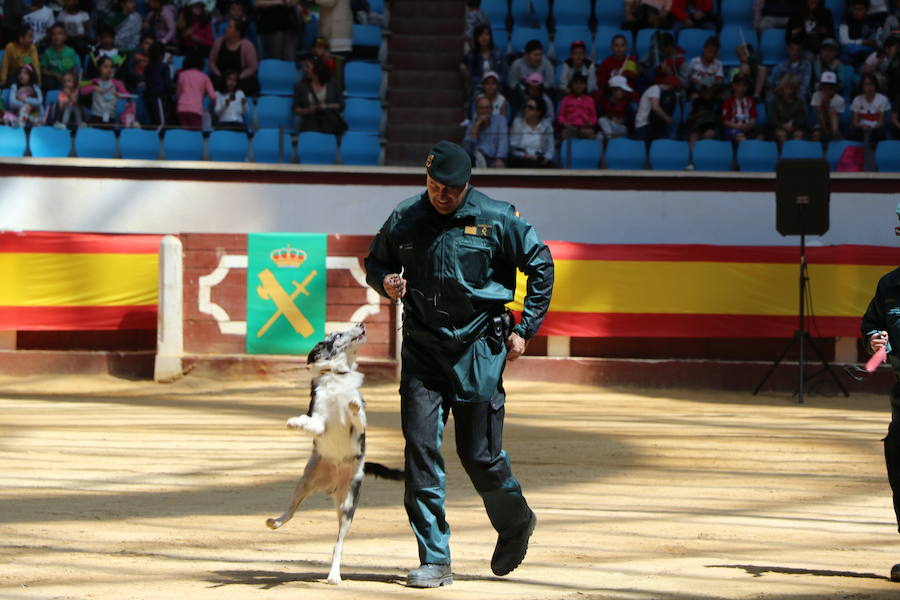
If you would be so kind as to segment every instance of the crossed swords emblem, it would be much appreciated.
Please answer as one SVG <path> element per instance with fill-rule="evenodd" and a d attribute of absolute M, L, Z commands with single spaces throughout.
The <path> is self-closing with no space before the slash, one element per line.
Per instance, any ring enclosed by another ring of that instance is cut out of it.
<path fill-rule="evenodd" d="M 297 333 L 307 338 L 315 331 L 312 325 L 294 302 L 295 298 L 300 294 L 310 295 L 306 287 L 317 275 L 317 270 L 312 270 L 300 284 L 293 280 L 294 291 L 289 294 L 281 286 L 271 271 L 267 268 L 258 274 L 261 284 L 257 288 L 258 295 L 265 300 L 272 300 L 276 306 L 276 311 L 259 330 L 256 335 L 260 338 L 282 315 L 286 318 Z"/>

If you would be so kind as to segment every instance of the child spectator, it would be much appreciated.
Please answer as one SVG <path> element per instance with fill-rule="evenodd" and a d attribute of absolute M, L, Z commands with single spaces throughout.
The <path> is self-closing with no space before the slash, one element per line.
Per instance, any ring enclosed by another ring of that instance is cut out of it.
<path fill-rule="evenodd" d="M 691 110 L 687 120 L 687 124 L 689 132 L 689 146 L 692 151 L 697 139 L 715 139 L 720 135 L 721 129 L 722 102 L 718 95 L 718 86 L 709 82 L 702 82 L 699 87 L 699 96 L 691 103 Z"/>
<path fill-rule="evenodd" d="M 246 96 L 254 96 L 258 95 L 260 88 L 258 77 L 258 59 L 255 46 L 245 38 L 247 22 L 229 19 L 224 36 L 215 41 L 210 53 L 209 66 L 215 84 L 220 87 L 224 87 L 223 74 L 227 71 L 234 71 L 238 73 L 238 86 Z"/>
<path fill-rule="evenodd" d="M 156 126 L 165 126 L 169 120 L 172 109 L 172 84 L 170 67 L 164 60 L 166 52 L 165 47 L 161 42 L 156 41 L 151 44 L 148 53 L 148 63 L 144 72 L 144 99 L 148 114 L 150 123 Z"/>
<path fill-rule="evenodd" d="M 790 16 L 795 13 L 800 4 L 803 0 L 755 0 L 754 5 L 754 27 L 759 30 L 763 30 L 773 28 L 786 28 Z"/>
<path fill-rule="evenodd" d="M 65 27 L 68 44 L 74 48 L 79 55 L 85 55 L 89 52 L 90 40 L 90 15 L 85 11 L 80 9 L 80 0 L 64 0 L 64 10 L 58 15 L 58 22 Z"/>
<path fill-rule="evenodd" d="M 60 79 L 61 89 L 56 102 L 51 104 L 48 108 L 45 118 L 45 125 L 61 128 L 76 129 L 82 126 L 83 121 L 82 110 L 79 104 L 79 93 L 76 76 L 69 71 L 61 75 Z"/>
<path fill-rule="evenodd" d="M 613 76 L 608 83 L 609 95 L 600 99 L 601 116 L 598 121 L 603 136 L 610 139 L 627 135 L 632 118 L 630 97 L 634 91 L 628 84 L 628 80 L 622 76 Z"/>
<path fill-rule="evenodd" d="M 11 86 L 9 98 L 10 109 L 16 117 L 18 126 L 23 127 L 27 124 L 34 125 L 40 125 L 42 121 L 43 98 L 40 87 L 37 82 L 34 68 L 29 64 L 25 64 L 19 69 L 16 80 Z"/>
<path fill-rule="evenodd" d="M 798 87 L 796 79 L 791 75 L 785 75 L 775 93 L 775 97 L 773 101 L 770 118 L 773 129 L 773 137 L 780 146 L 789 139 L 801 140 L 805 138 L 805 131 L 806 113 L 804 103 L 797 97 Z"/>
<path fill-rule="evenodd" d="M 596 69 L 590 60 L 586 58 L 586 46 L 584 42 L 580 40 L 572 41 L 570 48 L 570 56 L 564 61 L 560 75 L 559 83 L 560 93 L 564 95 L 570 93 L 570 82 L 573 75 L 579 73 L 585 77 L 588 94 L 593 94 L 597 89 Z"/>
<path fill-rule="evenodd" d="M 638 62 L 636 57 L 628 53 L 628 43 L 624 35 L 618 34 L 613 37 L 611 41 L 612 54 L 604 59 L 597 67 L 597 75 L 598 97 L 604 97 L 609 93 L 608 84 L 612 77 L 621 76 L 625 77 L 630 88 L 636 88 L 635 84 L 638 74 Z M 637 96 L 633 91 L 630 100 L 637 101 Z"/>
<path fill-rule="evenodd" d="M 224 86 L 221 93 L 217 94 L 214 112 L 217 120 L 215 125 L 216 129 L 224 129 L 246 131 L 245 120 L 247 112 L 247 99 L 243 91 L 238 88 L 239 78 L 237 71 L 226 71 L 223 76 Z"/>
<path fill-rule="evenodd" d="M 675 91 L 681 86 L 678 78 L 674 76 L 668 76 L 663 82 L 650 86 L 641 97 L 635 119 L 635 137 L 648 143 L 655 139 L 669 137 L 669 129 L 673 121 L 672 117 L 677 101 Z"/>
<path fill-rule="evenodd" d="M 148 0 L 149 11 L 144 20 L 144 31 L 149 34 L 153 35 L 155 39 L 166 46 L 172 46 L 173 48 L 176 41 L 176 29 L 177 11 L 170 0 Z"/>
<path fill-rule="evenodd" d="M 575 73 L 571 80 L 571 92 L 563 98 L 560 104 L 557 122 L 561 127 L 561 136 L 563 140 L 573 137 L 588 139 L 596 138 L 596 131 L 595 127 L 598 120 L 594 101 L 592 97 L 587 94 L 587 79 L 580 73 Z"/>
<path fill-rule="evenodd" d="M 298 130 L 303 131 L 315 131 L 338 135 L 344 134 L 348 126 L 340 114 L 344 108 L 343 97 L 335 82 L 331 78 L 331 73 L 327 66 L 321 58 L 312 55 L 304 63 L 306 77 L 297 84 L 293 105 L 294 113 L 300 120 Z"/>
<path fill-rule="evenodd" d="M 811 63 L 811 81 L 815 82 L 820 80 L 822 74 L 826 71 L 834 72 L 837 78 L 838 84 L 840 86 L 842 77 L 843 65 L 840 60 L 839 55 L 840 51 L 837 43 L 834 39 L 828 38 L 823 41 L 820 47 L 818 55 L 814 57 Z"/>
<path fill-rule="evenodd" d="M 33 43 L 42 47 L 47 31 L 55 22 L 55 17 L 53 12 L 50 8 L 45 6 L 43 0 L 32 0 L 32 10 L 23 17 L 23 22 L 32 28 L 33 34 Z"/>
<path fill-rule="evenodd" d="M 105 26 L 99 31 L 97 44 L 92 52 L 92 62 L 96 71 L 98 61 L 102 57 L 107 57 L 111 59 L 116 69 L 124 63 L 125 57 L 115 45 L 115 31 Z"/>
<path fill-rule="evenodd" d="M 866 14 L 869 7 L 869 0 L 851 0 L 849 9 L 840 27 L 839 34 L 839 40 L 843 49 L 842 60 L 847 64 L 853 64 L 857 69 L 869 55 L 876 50 L 878 40 L 879 28 Z"/>
<path fill-rule="evenodd" d="M 880 88 L 890 92 L 889 80 L 898 74 L 890 71 L 897 55 L 899 38 L 893 36 L 885 40 L 883 47 L 877 51 L 869 55 L 862 67 L 861 73 L 873 73 L 878 80 Z M 896 97 L 889 94 L 888 97 Z"/>
<path fill-rule="evenodd" d="M 543 78 L 539 72 L 534 72 L 525 79 L 525 91 L 524 100 L 542 98 L 546 104 L 545 117 L 552 123 L 555 118 L 555 113 L 554 106 L 549 96 L 545 91 Z"/>
<path fill-rule="evenodd" d="M 688 93 L 691 100 L 698 96 L 699 85 L 703 82 L 716 85 L 720 84 L 724 78 L 724 72 L 722 63 L 718 58 L 720 46 L 719 39 L 712 35 L 705 41 L 701 55 L 692 59 L 682 67 L 682 76 L 688 83 Z"/>
<path fill-rule="evenodd" d="M 118 100 L 132 97 L 120 80 L 114 79 L 114 64 L 111 58 L 105 56 L 98 59 L 97 66 L 99 76 L 91 80 L 88 84 L 81 87 L 80 95 L 91 95 L 91 106 L 89 123 L 98 127 L 115 127 Z M 134 121 L 134 104 L 129 102 L 120 117 L 121 123 L 129 127 Z"/>
<path fill-rule="evenodd" d="M 51 43 L 41 57 L 41 66 L 43 73 L 42 81 L 46 90 L 53 90 L 60 88 L 60 78 L 65 73 L 79 74 L 80 61 L 76 52 L 70 47 L 66 45 L 66 35 L 64 25 L 57 23 L 49 29 Z"/>
<path fill-rule="evenodd" d="M 190 0 L 190 4 L 184 9 L 176 27 L 180 33 L 181 46 L 185 55 L 193 54 L 203 59 L 207 58 L 213 43 L 212 28 L 209 15 L 202 0 Z"/>
<path fill-rule="evenodd" d="M 816 123 L 812 136 L 813 140 L 833 141 L 841 139 L 840 122 L 840 116 L 845 110 L 845 99 L 837 93 L 837 77 L 832 71 L 826 71 L 820 76 L 819 89 L 813 94 L 810 105 L 815 111 Z"/>
<path fill-rule="evenodd" d="M 653 83 L 659 83 L 664 79 L 670 75 L 679 76 L 682 71 L 685 61 L 685 54 L 683 49 L 675 43 L 672 34 L 666 32 L 659 35 L 660 53 L 661 60 L 656 70 Z M 681 81 L 683 86 L 687 81 Z"/>
<path fill-rule="evenodd" d="M 126 60 L 122 68 L 118 70 L 118 74 L 123 80 L 123 82 L 129 90 L 139 94 L 143 93 L 145 82 L 145 74 L 146 68 L 149 63 L 149 48 L 155 42 L 155 38 L 150 34 L 142 34 L 139 46 L 135 50 Z"/>
<path fill-rule="evenodd" d="M 509 147 L 507 120 L 501 116 L 493 114 L 493 108 L 486 96 L 480 96 L 475 102 L 476 116 L 468 126 L 464 134 L 463 145 L 470 156 L 475 167 L 482 168 L 503 168 L 508 157 Z"/>
<path fill-rule="evenodd" d="M 689 28 L 695 28 L 711 30 L 718 30 L 718 19 L 715 13 L 714 0 L 673 0 L 671 11 L 673 22 L 671 27 L 674 34 L 678 34 L 682 29 Z"/>
<path fill-rule="evenodd" d="M 507 100 L 499 91 L 500 83 L 500 77 L 496 72 L 490 71 L 484 75 L 482 82 L 483 93 L 477 98 L 485 98 L 491 103 L 492 109 L 492 115 L 503 117 L 503 120 L 508 122 L 509 116 L 509 108 Z"/>
<path fill-rule="evenodd" d="M 538 40 L 531 40 L 525 44 L 524 55 L 513 62 L 509 70 L 508 79 L 509 88 L 523 90 L 524 82 L 527 77 L 536 72 L 542 76 L 542 82 L 554 82 L 554 69 L 552 64 L 544 55 L 544 49 L 542 43 Z M 547 86 L 552 88 L 552 84 Z"/>
<path fill-rule="evenodd" d="M 330 44 L 327 38 L 320 36 L 314 40 L 311 50 L 311 54 L 322 59 L 328 67 L 331 72 L 332 79 L 340 90 L 344 90 L 343 79 L 343 67 L 346 60 L 343 56 L 330 53 Z M 505 61 L 502 67 L 506 68 Z"/>
<path fill-rule="evenodd" d="M 823 40 L 835 37 L 834 23 L 831 11 L 823 5 L 823 0 L 803 0 L 803 4 L 791 17 L 788 22 L 785 33 L 785 40 L 787 44 L 793 37 L 799 40 L 803 48 L 813 54 L 817 54 Z"/>
<path fill-rule="evenodd" d="M 882 29 L 881 38 L 885 40 L 893 36 L 900 36 L 900 0 L 893 0 L 891 7 L 892 9 L 886 17 Z"/>
<path fill-rule="evenodd" d="M 736 52 L 739 62 L 738 67 L 733 67 L 728 75 L 728 82 L 732 81 L 739 74 L 745 75 L 750 83 L 753 94 L 754 101 L 758 103 L 764 96 L 765 91 L 768 78 L 768 68 L 760 63 L 752 45 L 747 43 L 743 43 L 738 45 Z"/>
<path fill-rule="evenodd" d="M 216 100 L 216 93 L 208 76 L 202 72 L 202 59 L 195 55 L 188 55 L 185 59 L 183 68 L 178 75 L 177 86 L 177 103 L 176 114 L 180 126 L 191 129 L 201 129 L 203 117 L 203 99 L 205 94 L 212 100 Z"/>
<path fill-rule="evenodd" d="M 495 72 L 502 78 L 507 70 L 507 64 L 502 50 L 494 46 L 492 31 L 489 25 L 479 25 L 475 27 L 470 51 L 465 54 L 460 67 L 466 86 L 466 105 L 471 97 L 480 93 L 479 86 L 486 72 Z"/>
<path fill-rule="evenodd" d="M 464 35 L 465 41 L 464 54 L 469 53 L 473 47 L 469 41 L 475 39 L 476 29 L 480 26 L 487 26 L 489 29 L 491 25 L 486 15 L 480 10 L 481 4 L 481 0 L 466 0 L 466 10 L 464 26 Z M 498 26 L 506 26 L 502 23 L 497 23 Z"/>
<path fill-rule="evenodd" d="M 886 115 L 892 108 L 886 96 L 880 94 L 876 77 L 871 72 L 862 76 L 860 84 L 861 93 L 854 98 L 851 104 L 852 124 L 848 138 L 873 142 L 886 138 Z"/>
<path fill-rule="evenodd" d="M 543 168 L 553 167 L 555 144 L 552 125 L 550 120 L 546 118 L 547 106 L 543 98 L 536 98 L 527 100 L 523 109 L 523 113 L 514 120 L 510 133 L 510 167 Z"/>
<path fill-rule="evenodd" d="M 141 32 L 143 24 L 143 20 L 139 13 L 136 12 L 136 0 L 120 0 L 120 11 L 111 15 L 107 21 L 109 25 L 113 27 L 115 31 L 114 43 L 119 50 L 126 54 L 131 52 L 139 46 Z"/>
<path fill-rule="evenodd" d="M 732 95 L 725 100 L 722 113 L 722 123 L 725 129 L 726 138 L 733 141 L 740 142 L 755 136 L 757 113 L 755 104 L 752 98 L 747 96 L 749 81 L 744 75 L 737 75 L 732 82 Z"/>
<path fill-rule="evenodd" d="M 33 43 L 33 33 L 31 27 L 27 25 L 23 25 L 17 30 L 16 39 L 6 45 L 0 65 L 0 81 L 4 88 L 14 82 L 22 66 L 27 64 L 32 66 L 35 70 L 40 84 L 41 75 L 40 64 L 36 47 Z"/>
<path fill-rule="evenodd" d="M 799 39 L 793 37 L 788 44 L 787 50 L 788 58 L 783 62 L 775 66 L 772 72 L 771 81 L 772 89 L 779 88 L 782 79 L 789 74 L 793 75 L 796 79 L 799 87 L 799 96 L 805 102 L 810 96 L 810 91 L 812 72 L 812 66 L 808 60 L 803 56 L 803 49 Z"/>
<path fill-rule="evenodd" d="M 668 29 L 671 18 L 672 0 L 624 0 L 624 9 L 625 19 L 624 28 L 637 30 L 646 28 L 655 29 Z"/>

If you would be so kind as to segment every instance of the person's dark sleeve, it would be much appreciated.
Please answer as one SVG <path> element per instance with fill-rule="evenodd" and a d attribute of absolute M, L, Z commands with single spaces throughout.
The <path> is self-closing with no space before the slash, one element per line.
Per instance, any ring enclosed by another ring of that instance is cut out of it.
<path fill-rule="evenodd" d="M 511 206 L 504 217 L 503 236 L 504 250 L 509 260 L 527 276 L 527 286 L 521 320 L 512 331 L 528 340 L 537 333 L 547 313 L 551 299 L 554 280 L 554 264 L 549 248 L 540 238 L 532 226 L 518 216 Z"/>
<path fill-rule="evenodd" d="M 391 215 L 374 238 L 370 246 L 370 252 L 365 260 L 366 280 L 369 285 L 381 295 L 390 299 L 383 286 L 384 279 L 388 274 L 400 272 L 401 268 L 390 240 L 390 233 L 395 217 Z"/>
<path fill-rule="evenodd" d="M 863 340 L 866 351 L 871 354 L 870 345 L 870 338 L 872 334 L 884 330 L 886 325 L 884 305 L 881 296 L 881 282 L 879 282 L 875 295 L 870 302 L 868 307 L 862 319 L 861 330 Z"/>

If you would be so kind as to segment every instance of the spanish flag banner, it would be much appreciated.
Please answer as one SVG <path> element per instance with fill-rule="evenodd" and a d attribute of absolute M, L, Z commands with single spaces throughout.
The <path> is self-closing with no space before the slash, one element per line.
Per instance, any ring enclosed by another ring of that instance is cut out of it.
<path fill-rule="evenodd" d="M 87 330 L 156 329 L 159 235 L 117 235 L 47 232 L 7 232 L 0 234 L 0 330 Z"/>
<path fill-rule="evenodd" d="M 550 309 L 540 334 L 576 337 L 791 337 L 798 327 L 800 260 L 799 246 L 625 245 L 596 245 L 565 242 L 548 242 L 555 261 L 555 284 Z M 852 245 L 808 247 L 806 251 L 813 318 L 806 326 L 815 337 L 858 337 L 861 318 L 881 276 L 900 265 L 900 248 Z M 519 273 L 516 297 L 510 308 L 521 311 L 525 288 L 525 276 Z"/>

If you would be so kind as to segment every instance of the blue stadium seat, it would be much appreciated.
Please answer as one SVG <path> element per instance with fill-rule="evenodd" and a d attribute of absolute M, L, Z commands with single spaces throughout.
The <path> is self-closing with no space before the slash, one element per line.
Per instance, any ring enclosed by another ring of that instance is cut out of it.
<path fill-rule="evenodd" d="M 825 0 L 824 4 L 832 13 L 835 29 L 838 29 L 844 16 L 847 3 L 843 0 Z M 888 3 L 887 5 L 889 10 L 893 8 L 892 4 Z"/>
<path fill-rule="evenodd" d="M 589 57 L 592 49 L 592 35 L 590 29 L 585 25 L 580 26 L 558 26 L 555 33 L 554 46 L 556 57 L 560 62 L 569 57 L 571 43 L 577 40 L 583 41 L 586 45 L 586 52 Z"/>
<path fill-rule="evenodd" d="M 601 160 L 602 142 L 595 139 L 571 139 L 569 168 L 574 169 L 587 169 L 594 170 L 599 169 Z"/>
<path fill-rule="evenodd" d="M 725 66 L 737 66 L 739 63 L 736 53 L 736 48 L 743 43 L 750 43 L 755 49 L 758 46 L 755 32 L 750 25 L 743 25 L 728 24 L 723 26 L 722 30 L 719 36 L 721 48 L 720 51 L 720 59 Z"/>
<path fill-rule="evenodd" d="M 10 92 L 11 91 L 9 87 L 3 89 L 0 93 L 0 98 L 2 98 L 3 106 L 8 107 L 9 106 Z"/>
<path fill-rule="evenodd" d="M 739 144 L 737 151 L 737 162 L 741 171 L 748 172 L 773 172 L 778 160 L 778 151 L 776 142 L 754 140 L 745 140 Z"/>
<path fill-rule="evenodd" d="M 487 16 L 492 28 L 498 28 L 505 29 L 506 23 L 506 18 L 508 14 L 508 0 L 482 0 L 481 9 L 483 13 Z"/>
<path fill-rule="evenodd" d="M 163 146 L 166 160 L 203 160 L 203 139 L 201 131 L 177 129 L 173 129 L 166 132 L 163 141 Z"/>
<path fill-rule="evenodd" d="M 606 148 L 605 157 L 606 169 L 629 170 L 639 170 L 643 169 L 646 161 L 646 147 L 644 142 L 627 138 L 614 138 L 609 141 Z"/>
<path fill-rule="evenodd" d="M 668 139 L 657 139 L 652 142 L 649 152 L 649 160 L 651 169 L 656 170 L 684 170 L 688 163 L 689 155 L 689 147 L 687 142 Z"/>
<path fill-rule="evenodd" d="M 381 143 L 378 135 L 369 133 L 353 132 L 347 132 L 341 139 L 340 151 L 343 164 L 350 165 L 377 166 L 379 163 L 379 159 L 381 151 Z"/>
<path fill-rule="evenodd" d="M 522 27 L 518 27 L 513 30 L 511 38 L 511 45 L 513 52 L 523 52 L 525 46 L 530 40 L 535 39 L 539 40 L 542 44 L 546 52 L 549 48 L 549 39 L 547 31 L 543 29 Z"/>
<path fill-rule="evenodd" d="M 382 73 L 381 64 L 362 61 L 350 61 L 345 64 L 344 69 L 344 84 L 346 97 L 381 98 Z"/>
<path fill-rule="evenodd" d="M 319 36 L 319 21 L 318 14 L 314 13 L 309 13 L 310 20 L 305 24 L 301 41 L 302 49 L 307 52 L 311 49 L 314 41 Z"/>
<path fill-rule="evenodd" d="M 87 127 L 77 129 L 75 137 L 75 155 L 82 158 L 116 158 L 116 139 L 114 131 L 110 129 L 102 129 Z"/>
<path fill-rule="evenodd" d="M 766 127 L 768 123 L 768 119 L 767 106 L 765 103 L 761 102 L 756 104 L 757 118 L 757 127 Z"/>
<path fill-rule="evenodd" d="M 313 132 L 301 132 L 298 141 L 298 146 L 299 162 L 303 164 L 335 164 L 337 151 L 337 140 L 335 135 Z"/>
<path fill-rule="evenodd" d="M 69 130 L 46 126 L 39 126 L 31 129 L 29 140 L 29 145 L 32 156 L 37 157 L 57 158 L 66 157 L 70 155 L 72 143 L 71 135 Z"/>
<path fill-rule="evenodd" d="M 20 157 L 24 156 L 27 144 L 25 128 L 0 127 L 0 156 L 7 157 Z"/>
<path fill-rule="evenodd" d="M 380 101 L 358 98 L 350 98 L 346 100 L 343 116 L 349 127 L 349 131 L 380 132 L 383 115 Z"/>
<path fill-rule="evenodd" d="M 361 47 L 366 48 L 376 48 L 380 47 L 382 38 L 380 25 L 368 25 L 354 24 L 352 29 L 353 33 L 353 48 Z"/>
<path fill-rule="evenodd" d="M 764 29 L 760 35 L 760 50 L 761 60 L 763 64 L 770 65 L 781 63 L 787 59 L 787 52 L 785 40 L 785 29 Z"/>
<path fill-rule="evenodd" d="M 370 11 L 375 12 L 380 14 L 384 14 L 385 10 L 385 5 L 384 0 L 368 0 L 369 7 Z"/>
<path fill-rule="evenodd" d="M 208 148 L 210 160 L 218 162 L 245 162 L 247 159 L 248 147 L 248 141 L 247 136 L 244 132 L 221 130 L 216 130 L 210 134 L 208 142 Z"/>
<path fill-rule="evenodd" d="M 591 0 L 595 5 L 595 15 L 599 26 L 605 26 L 620 27 L 624 20 L 624 12 L 623 3 L 616 0 Z"/>
<path fill-rule="evenodd" d="M 508 32 L 505 28 L 499 27 L 492 27 L 492 36 L 495 47 L 504 50 L 508 48 L 510 41 L 510 37 Z"/>
<path fill-rule="evenodd" d="M 878 170 L 881 172 L 900 172 L 900 141 L 894 140 L 887 140 L 879 143 L 875 152 L 875 158 Z"/>
<path fill-rule="evenodd" d="M 253 161 L 257 163 L 264 163 L 275 164 L 291 161 L 291 151 L 292 142 L 289 134 L 285 133 L 280 133 L 278 129 L 269 129 L 261 129 L 254 134 L 252 142 L 253 152 Z"/>
<path fill-rule="evenodd" d="M 120 156 L 124 159 L 158 160 L 160 152 L 160 141 L 158 132 L 154 130 L 149 130 L 130 128 L 121 130 L 119 141 Z"/>
<path fill-rule="evenodd" d="M 257 101 L 256 112 L 258 128 L 280 128 L 288 130 L 293 127 L 293 113 L 292 111 L 293 99 L 288 97 L 272 96 L 260 96 Z"/>
<path fill-rule="evenodd" d="M 699 56 L 702 52 L 703 46 L 707 38 L 715 34 L 715 32 L 703 29 L 693 29 L 689 28 L 681 31 L 678 36 L 677 43 L 685 52 L 685 59 L 689 61 L 694 57 Z"/>
<path fill-rule="evenodd" d="M 732 169 L 733 153 L 731 142 L 714 140 L 704 140 L 696 141 L 693 151 L 692 161 L 697 171 L 729 171 Z"/>
<path fill-rule="evenodd" d="M 823 154 L 821 142 L 801 140 L 788 140 L 783 145 L 781 153 L 781 158 L 786 159 L 813 159 L 822 158 Z"/>
<path fill-rule="evenodd" d="M 598 63 L 612 54 L 611 46 L 612 40 L 616 35 L 624 35 L 630 52 L 632 48 L 632 36 L 630 32 L 622 30 L 617 26 L 598 26 L 595 38 L 595 50 L 597 57 Z"/>
<path fill-rule="evenodd" d="M 58 101 L 59 93 L 60 95 L 60 90 L 53 90 L 47 91 L 44 95 L 44 104 L 46 108 L 54 104 Z"/>
<path fill-rule="evenodd" d="M 511 9 L 514 24 L 514 28 L 521 27 L 542 28 L 546 27 L 547 18 L 549 13 L 549 5 L 548 0 L 512 0 Z"/>
<path fill-rule="evenodd" d="M 637 32 L 635 40 L 635 48 L 634 52 L 639 59 L 643 59 L 649 52 L 651 44 L 652 37 L 656 31 L 662 31 L 670 33 L 672 31 L 664 30 L 642 29 Z M 690 60 L 689 55 L 685 60 Z"/>
<path fill-rule="evenodd" d="M 744 25 L 750 27 L 753 25 L 753 12 L 754 0 L 723 0 L 720 14 L 724 24 L 733 25 Z"/>
<path fill-rule="evenodd" d="M 178 71 L 182 69 L 184 61 L 184 55 L 176 55 L 172 57 L 171 64 L 173 73 L 177 73 Z"/>
<path fill-rule="evenodd" d="M 591 6 L 592 0 L 573 0 L 561 1 L 557 0 L 554 2 L 553 13 L 554 21 L 557 28 L 561 26 L 587 26 L 591 13 Z"/>
<path fill-rule="evenodd" d="M 260 84 L 260 93 L 264 95 L 293 96 L 294 90 L 294 86 L 297 80 L 297 68 L 294 62 L 274 59 L 264 59 L 259 62 L 258 77 Z"/>
<path fill-rule="evenodd" d="M 844 140 L 839 141 L 834 141 L 830 142 L 827 149 L 826 156 L 831 171 L 835 171 L 838 163 L 844 151 L 848 147 L 863 147 L 862 143 Z"/>

